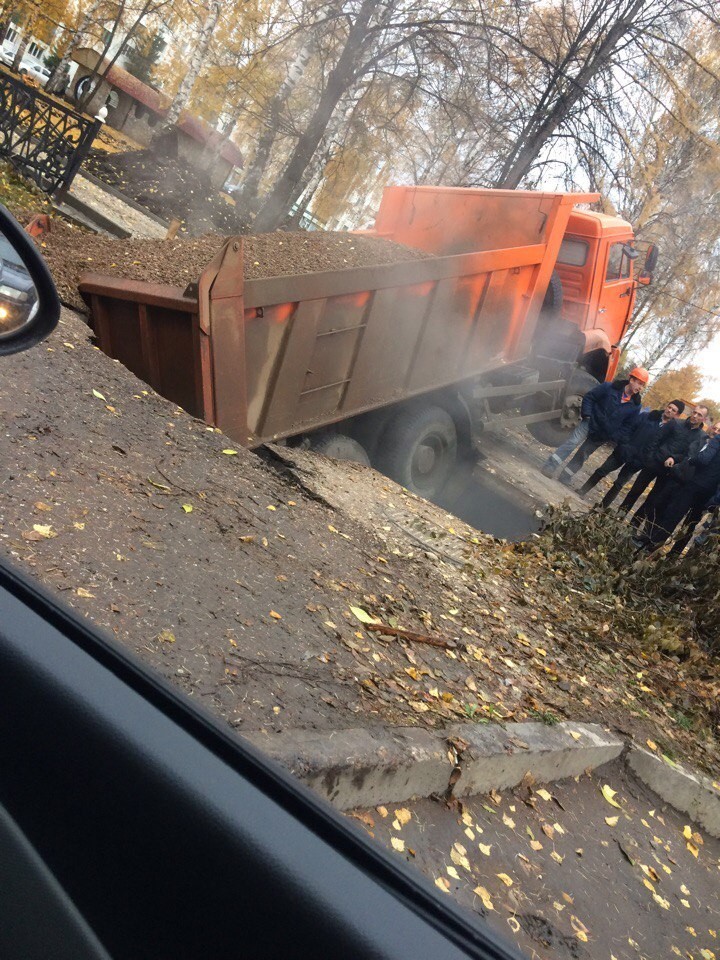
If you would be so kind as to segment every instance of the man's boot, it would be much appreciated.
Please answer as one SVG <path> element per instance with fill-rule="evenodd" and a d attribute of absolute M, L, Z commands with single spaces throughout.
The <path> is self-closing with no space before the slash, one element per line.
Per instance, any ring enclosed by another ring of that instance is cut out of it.
<path fill-rule="evenodd" d="M 551 455 L 543 464 L 540 469 L 542 475 L 549 478 L 553 478 L 558 469 L 563 463 L 553 455 Z"/>

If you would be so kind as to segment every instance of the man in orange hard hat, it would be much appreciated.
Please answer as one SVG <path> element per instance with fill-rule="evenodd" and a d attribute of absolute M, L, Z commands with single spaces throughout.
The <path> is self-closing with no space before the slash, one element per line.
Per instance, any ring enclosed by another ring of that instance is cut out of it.
<path fill-rule="evenodd" d="M 604 443 L 623 443 L 631 432 L 641 408 L 640 394 L 649 382 L 648 370 L 636 366 L 630 373 L 628 379 L 599 384 L 583 396 L 581 408 L 581 421 L 568 439 L 546 460 L 541 469 L 544 475 L 553 476 L 559 467 L 563 468 L 558 478 L 565 486 L 571 486 L 572 479 L 588 457 Z M 574 453 L 573 457 L 563 466 L 563 462 Z"/>

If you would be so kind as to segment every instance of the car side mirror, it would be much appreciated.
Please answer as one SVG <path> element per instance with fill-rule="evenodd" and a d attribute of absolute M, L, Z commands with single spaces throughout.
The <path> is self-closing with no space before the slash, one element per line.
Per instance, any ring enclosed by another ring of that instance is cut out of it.
<path fill-rule="evenodd" d="M 650 283 L 657 265 L 659 254 L 659 249 L 656 244 L 651 243 L 648 247 L 644 264 L 641 272 L 637 281 L 646 285 Z"/>
<path fill-rule="evenodd" d="M 27 350 L 48 336 L 57 325 L 60 311 L 60 302 L 53 280 L 41 255 L 31 239 L 4 206 L 0 205 L 0 356 L 7 355 Z"/>

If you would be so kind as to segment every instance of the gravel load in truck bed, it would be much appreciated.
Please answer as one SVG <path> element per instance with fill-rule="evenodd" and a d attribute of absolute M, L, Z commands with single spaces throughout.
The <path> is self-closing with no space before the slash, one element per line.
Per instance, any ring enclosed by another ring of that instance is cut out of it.
<path fill-rule="evenodd" d="M 81 274 L 92 272 L 183 287 L 197 279 L 200 273 L 222 246 L 226 238 L 217 234 L 171 240 L 119 239 L 93 234 L 59 220 L 53 220 L 50 233 L 41 240 L 41 247 L 64 303 L 80 310 L 86 309 L 77 287 Z M 243 237 L 246 279 L 256 279 L 385 264 L 426 258 L 428 254 L 381 238 L 358 236 L 344 232 L 278 232 Z"/>

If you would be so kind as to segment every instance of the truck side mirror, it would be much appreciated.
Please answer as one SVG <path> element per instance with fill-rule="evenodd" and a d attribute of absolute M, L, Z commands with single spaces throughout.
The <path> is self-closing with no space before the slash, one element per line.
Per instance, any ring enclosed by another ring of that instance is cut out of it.
<path fill-rule="evenodd" d="M 656 244 L 650 244 L 647 250 L 644 266 L 638 278 L 639 282 L 646 284 L 651 282 L 654 271 L 656 267 L 659 255 L 659 249 Z"/>
<path fill-rule="evenodd" d="M 56 326 L 59 318 L 60 303 L 54 283 L 45 263 L 34 243 L 5 207 L 0 204 L 0 356 L 7 355 L 27 350 L 49 335 Z"/>

